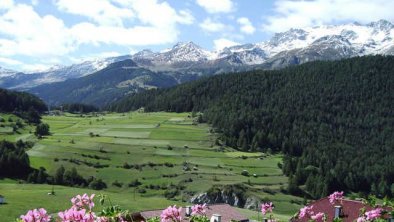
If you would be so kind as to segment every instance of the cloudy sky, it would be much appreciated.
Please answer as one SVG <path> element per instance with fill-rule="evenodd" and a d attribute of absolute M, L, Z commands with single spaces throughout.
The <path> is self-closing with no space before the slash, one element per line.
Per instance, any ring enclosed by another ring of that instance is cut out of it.
<path fill-rule="evenodd" d="M 16 70 L 35 70 L 44 69 L 56 64 L 61 64 L 65 65 L 89 59 L 121 55 L 133 53 L 147 48 L 158 51 L 168 48 L 180 41 L 192 41 L 206 49 L 213 50 L 236 44 L 261 42 L 268 39 L 276 32 L 286 31 L 290 28 L 300 28 L 308 26 L 338 24 L 353 22 L 367 23 L 383 19 L 394 22 L 394 0 L 256 0 L 95 0 L 0 0 L 0 66 Z"/>

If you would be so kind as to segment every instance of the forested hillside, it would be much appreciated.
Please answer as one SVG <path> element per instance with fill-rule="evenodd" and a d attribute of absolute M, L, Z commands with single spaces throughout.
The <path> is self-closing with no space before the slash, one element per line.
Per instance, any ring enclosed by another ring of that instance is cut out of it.
<path fill-rule="evenodd" d="M 17 115 L 22 118 L 26 119 L 30 123 L 36 124 L 40 122 L 40 114 L 48 109 L 45 103 L 37 97 L 28 93 L 11 91 L 4 89 L 0 89 L 0 113 L 13 113 Z"/>
<path fill-rule="evenodd" d="M 203 79 L 168 89 L 150 90 L 143 93 L 130 96 L 111 106 L 111 110 L 122 112 L 144 107 L 146 111 L 203 112 L 202 120 L 211 123 L 221 134 L 221 142 L 227 145 L 237 147 L 242 150 L 270 150 L 285 153 L 283 172 L 290 177 L 289 191 L 297 194 L 299 185 L 305 185 L 305 190 L 315 198 L 324 196 L 335 190 L 345 190 L 357 192 L 371 192 L 380 196 L 394 195 L 394 57 L 367 56 L 332 62 L 314 62 L 277 71 L 254 71 L 245 73 L 221 75 Z"/>
<path fill-rule="evenodd" d="M 42 112 L 47 110 L 47 108 L 44 102 L 35 96 L 32 95 L 28 93 L 18 92 L 11 91 L 3 89 L 0 88 L 0 112 L 22 112 L 27 111 L 32 107 L 38 111 L 38 112 Z"/>

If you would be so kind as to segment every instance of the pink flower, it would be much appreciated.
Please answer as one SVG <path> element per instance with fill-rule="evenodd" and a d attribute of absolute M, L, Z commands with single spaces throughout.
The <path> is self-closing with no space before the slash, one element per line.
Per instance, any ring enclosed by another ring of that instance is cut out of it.
<path fill-rule="evenodd" d="M 270 203 L 263 203 L 261 207 L 262 214 L 264 215 L 269 212 L 273 213 L 272 212 L 274 207 L 272 202 L 268 202 Z"/>
<path fill-rule="evenodd" d="M 97 222 L 109 222 L 109 219 L 106 217 L 98 217 L 97 220 Z"/>
<path fill-rule="evenodd" d="M 357 222 L 366 222 L 365 218 L 363 217 L 359 217 L 358 219 L 357 217 Z"/>
<path fill-rule="evenodd" d="M 63 222 L 95 222 L 95 218 L 96 218 L 95 214 L 92 212 L 86 212 L 86 210 L 84 209 L 77 209 L 73 207 L 63 212 L 59 212 L 58 215 L 62 221 Z"/>
<path fill-rule="evenodd" d="M 336 201 L 344 199 L 343 198 L 344 191 L 340 192 L 337 191 L 333 193 L 329 196 L 329 201 L 331 204 L 335 204 L 336 202 Z"/>
<path fill-rule="evenodd" d="M 312 215 L 314 215 L 313 208 L 313 206 L 306 206 L 302 208 L 301 207 L 298 217 L 300 219 L 302 219 L 310 217 Z"/>
<path fill-rule="evenodd" d="M 21 218 L 23 222 L 49 222 L 51 218 L 48 214 L 47 216 L 47 212 L 44 208 L 40 208 L 40 209 L 29 210 L 26 215 L 21 215 L 20 218 Z"/>
<path fill-rule="evenodd" d="M 311 216 L 311 219 L 317 222 L 323 222 L 324 220 L 325 214 L 321 212 L 320 212 L 316 214 Z"/>
<path fill-rule="evenodd" d="M 95 194 L 93 194 L 89 197 L 86 193 L 81 196 L 82 195 L 77 195 L 77 196 L 72 198 L 71 201 L 74 207 L 78 209 L 84 208 L 88 208 L 90 211 L 94 206 L 93 197 L 94 199 Z"/>
<path fill-rule="evenodd" d="M 193 206 L 192 207 L 192 215 L 204 215 L 206 211 L 206 204 L 200 205 L 201 204 L 197 204 Z"/>
<path fill-rule="evenodd" d="M 366 212 L 365 215 L 367 220 L 373 220 L 379 218 L 381 216 L 383 209 L 381 208 L 376 208 L 376 209 Z"/>
<path fill-rule="evenodd" d="M 161 222 L 180 222 L 182 220 L 181 213 L 181 209 L 183 208 L 176 208 L 176 205 L 172 206 L 170 206 L 166 209 L 162 211 L 161 218 Z"/>

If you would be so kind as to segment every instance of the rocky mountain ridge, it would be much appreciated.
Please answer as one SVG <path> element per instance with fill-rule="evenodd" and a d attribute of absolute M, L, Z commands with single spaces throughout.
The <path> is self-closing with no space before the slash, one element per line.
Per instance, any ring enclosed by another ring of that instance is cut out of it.
<path fill-rule="evenodd" d="M 220 73 L 242 71 L 258 68 L 269 69 L 275 69 L 316 60 L 334 60 L 358 56 L 379 54 L 388 55 L 394 55 L 394 25 L 385 19 L 364 25 L 353 23 L 340 25 L 320 26 L 301 29 L 291 29 L 285 32 L 275 34 L 270 40 L 254 44 L 247 44 L 228 47 L 218 51 L 209 51 L 204 49 L 192 42 L 178 43 L 171 48 L 157 53 L 147 49 L 134 54 L 87 61 L 69 66 L 61 66 L 45 71 L 27 74 L 10 70 L 0 69 L 0 87 L 15 89 L 27 89 L 47 83 L 59 82 L 92 74 L 105 68 L 110 64 L 131 58 L 139 66 L 155 72 L 165 71 L 170 73 L 180 83 L 198 78 L 204 75 L 212 75 Z"/>

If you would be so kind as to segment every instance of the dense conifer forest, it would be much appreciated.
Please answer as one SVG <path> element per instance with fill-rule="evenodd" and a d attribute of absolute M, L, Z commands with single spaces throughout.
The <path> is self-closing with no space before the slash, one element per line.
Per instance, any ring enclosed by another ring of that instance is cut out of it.
<path fill-rule="evenodd" d="M 70 104 L 64 104 L 60 107 L 55 107 L 55 109 L 57 109 L 72 113 L 82 113 L 97 112 L 99 109 L 96 107 L 92 105 L 76 103 L 72 103 Z"/>
<path fill-rule="evenodd" d="M 295 194 L 301 193 L 301 185 L 309 195 L 315 198 L 324 196 L 336 190 L 344 190 L 363 193 L 372 193 L 379 196 L 394 195 L 394 57 L 386 56 L 368 56 L 330 62 L 312 62 L 299 66 L 273 71 L 253 71 L 244 73 L 220 75 L 166 89 L 151 90 L 128 97 L 112 105 L 111 110 L 121 112 L 133 110 L 143 107 L 148 111 L 192 112 L 203 115 L 198 119 L 211 123 L 221 136 L 218 142 L 225 145 L 237 147 L 241 150 L 283 152 L 285 155 L 282 167 L 284 174 L 289 175 L 289 191 Z"/>
<path fill-rule="evenodd" d="M 35 124 L 39 124 L 41 119 L 40 114 L 47 110 L 47 106 L 42 100 L 35 96 L 28 93 L 22 92 L 17 92 L 4 89 L 0 89 L 0 113 L 12 113 L 26 120 L 30 123 Z"/>
<path fill-rule="evenodd" d="M 20 92 L 16 92 L 4 89 L 0 89 L 0 112 L 8 112 L 6 113 L 15 112 L 25 112 L 29 111 L 30 108 L 34 108 L 35 110 L 39 112 L 43 112 L 47 110 L 47 108 L 44 102 L 37 97 L 28 93 Z"/>

